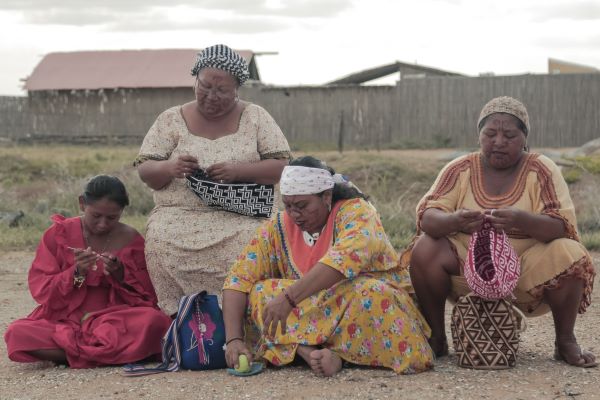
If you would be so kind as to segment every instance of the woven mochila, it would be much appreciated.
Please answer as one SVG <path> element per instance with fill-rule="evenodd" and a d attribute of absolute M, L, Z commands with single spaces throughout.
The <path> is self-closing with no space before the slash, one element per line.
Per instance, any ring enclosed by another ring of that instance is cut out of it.
<path fill-rule="evenodd" d="M 518 311 L 509 301 L 502 299 L 488 300 L 471 293 L 459 298 L 452 311 L 451 326 L 454 350 L 457 356 L 457 362 L 460 367 L 479 369 L 504 369 L 514 367 L 516 363 L 520 334 L 524 329 L 524 317 L 517 318 Z"/>
<path fill-rule="evenodd" d="M 501 231 L 496 231 L 486 218 L 481 229 L 473 233 L 469 243 L 467 259 L 464 268 L 464 275 L 467 282 L 472 291 L 481 297 L 488 299 L 499 299 L 511 296 L 520 275 L 520 261 L 506 234 Z"/>

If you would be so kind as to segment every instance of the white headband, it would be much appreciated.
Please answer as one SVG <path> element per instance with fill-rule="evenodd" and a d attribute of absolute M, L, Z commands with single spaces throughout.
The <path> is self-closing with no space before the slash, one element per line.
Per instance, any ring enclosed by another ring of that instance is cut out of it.
<path fill-rule="evenodd" d="M 316 194 L 332 188 L 336 182 L 343 182 L 343 178 L 338 173 L 332 176 L 330 172 L 324 169 L 299 166 L 286 166 L 283 170 L 280 182 L 280 191 L 282 195 L 301 195 Z"/>

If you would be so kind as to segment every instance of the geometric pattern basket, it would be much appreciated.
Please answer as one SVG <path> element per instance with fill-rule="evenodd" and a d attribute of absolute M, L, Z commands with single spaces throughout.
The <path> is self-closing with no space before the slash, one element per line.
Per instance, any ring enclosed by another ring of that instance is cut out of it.
<path fill-rule="evenodd" d="M 274 186 L 270 185 L 251 183 L 220 183 L 209 180 L 203 170 L 197 170 L 195 174 L 186 176 L 187 184 L 190 189 L 197 195 L 204 204 L 213 207 L 247 216 L 269 218 L 272 214 L 274 202 Z"/>
<path fill-rule="evenodd" d="M 512 306 L 510 302 L 504 299 L 486 300 L 472 293 L 459 298 L 452 311 L 451 326 L 454 350 L 458 358 L 458 365 L 465 368 L 484 369 L 507 369 L 515 366 L 520 334 L 524 329 L 519 326 L 519 322 L 524 325 L 524 319 L 519 320 L 516 314 L 517 310 Z"/>

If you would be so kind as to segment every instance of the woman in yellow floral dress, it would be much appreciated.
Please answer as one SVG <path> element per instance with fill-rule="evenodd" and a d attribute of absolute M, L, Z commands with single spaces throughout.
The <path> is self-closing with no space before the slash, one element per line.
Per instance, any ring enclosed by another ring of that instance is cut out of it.
<path fill-rule="evenodd" d="M 398 373 L 416 373 L 432 368 L 433 354 L 427 340 L 431 331 L 408 293 L 412 290 L 407 270 L 398 268 L 398 256 L 388 240 L 375 209 L 356 188 L 312 157 L 302 157 L 283 169 L 281 188 L 285 210 L 262 226 L 231 269 L 224 286 L 223 305 L 227 339 L 226 357 L 229 367 L 237 366 L 239 354 L 246 354 L 249 358 L 260 357 L 277 366 L 288 364 L 298 355 L 307 362 L 318 375 L 331 376 L 341 370 L 343 360 L 356 364 L 391 368 Z"/>

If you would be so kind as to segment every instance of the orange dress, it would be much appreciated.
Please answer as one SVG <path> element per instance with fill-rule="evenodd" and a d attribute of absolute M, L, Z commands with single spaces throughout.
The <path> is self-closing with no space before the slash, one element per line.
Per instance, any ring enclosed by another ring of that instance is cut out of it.
<path fill-rule="evenodd" d="M 484 191 L 480 154 L 477 152 L 458 158 L 445 166 L 430 189 L 417 205 L 417 237 L 421 232 L 420 224 L 423 213 L 431 207 L 450 213 L 460 209 L 487 210 L 505 207 L 513 207 L 532 213 L 548 215 L 563 221 L 566 234 L 564 238 L 559 238 L 547 243 L 540 242 L 519 231 L 508 232 L 509 239 L 521 260 L 521 274 L 514 294 L 516 298 L 515 304 L 526 313 L 533 315 L 539 315 L 549 311 L 549 306 L 543 302 L 543 289 L 559 287 L 561 278 L 568 276 L 575 276 L 583 280 L 585 285 L 579 311 L 584 312 L 591 302 L 591 296 L 595 272 L 590 255 L 579 241 L 574 205 L 570 197 L 567 185 L 555 163 L 543 155 L 532 153 L 525 155 L 526 159 L 514 184 L 509 192 L 500 196 L 491 196 Z M 470 235 L 459 232 L 447 236 L 462 269 L 467 252 Z M 463 276 L 452 276 L 452 300 L 470 291 Z M 407 267 L 410 263 L 411 245 L 401 258 L 401 264 Z"/>

